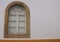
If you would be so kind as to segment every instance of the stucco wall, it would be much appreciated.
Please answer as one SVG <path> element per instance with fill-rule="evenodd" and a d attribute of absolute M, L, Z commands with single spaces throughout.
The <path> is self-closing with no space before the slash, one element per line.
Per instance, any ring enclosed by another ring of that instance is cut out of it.
<path fill-rule="evenodd" d="M 31 38 L 34 39 L 32 38 L 36 38 L 39 39 L 37 38 L 43 39 L 50 38 L 48 39 L 56 38 L 54 39 L 59 38 L 60 38 L 60 0 L 16 0 L 19 1 L 23 2 L 27 4 L 30 10 L 30 28 Z M 14 1 L 17 1 L 15 0 L 0 0 L 0 39 L 3 39 L 4 37 L 4 22 L 5 10 L 8 4 Z"/>

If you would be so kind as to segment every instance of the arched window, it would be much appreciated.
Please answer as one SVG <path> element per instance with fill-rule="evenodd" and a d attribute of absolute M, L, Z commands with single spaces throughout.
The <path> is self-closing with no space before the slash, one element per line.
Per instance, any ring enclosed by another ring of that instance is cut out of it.
<path fill-rule="evenodd" d="M 4 27 L 5 25 L 4 30 L 4 37 L 7 38 L 29 38 L 30 36 L 30 13 L 29 9 L 26 4 L 23 3 L 18 1 L 16 1 L 11 3 L 7 6 L 7 7 L 5 11 L 5 22 Z"/>

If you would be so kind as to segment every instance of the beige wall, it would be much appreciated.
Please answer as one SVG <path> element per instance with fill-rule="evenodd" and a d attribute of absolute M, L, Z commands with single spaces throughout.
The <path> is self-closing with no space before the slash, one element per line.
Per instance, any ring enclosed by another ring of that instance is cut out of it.
<path fill-rule="evenodd" d="M 39 39 L 39 38 L 42 39 L 47 39 L 48 38 L 49 39 L 56 38 L 54 39 L 59 38 L 60 40 L 60 0 L 18 0 L 21 1 L 27 4 L 30 10 L 30 19 L 31 27 L 30 25 L 31 35 L 31 39 L 35 38 L 36 40 L 36 38 Z M 15 0 L 1 0 L 0 3 L 0 39 L 3 39 L 4 35 L 4 21 L 5 9 L 8 4 L 14 1 L 17 1 Z"/>

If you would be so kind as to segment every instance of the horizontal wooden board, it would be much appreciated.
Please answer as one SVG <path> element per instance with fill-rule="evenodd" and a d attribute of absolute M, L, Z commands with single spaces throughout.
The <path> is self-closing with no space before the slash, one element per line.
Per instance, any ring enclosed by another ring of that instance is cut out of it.
<path fill-rule="evenodd" d="M 51 40 L 53 39 L 49 40 L 0 40 L 0 42 L 60 42 L 60 39 Z"/>

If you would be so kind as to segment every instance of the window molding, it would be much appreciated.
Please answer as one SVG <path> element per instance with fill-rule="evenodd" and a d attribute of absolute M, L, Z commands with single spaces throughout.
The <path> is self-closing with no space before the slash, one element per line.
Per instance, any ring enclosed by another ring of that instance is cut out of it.
<path fill-rule="evenodd" d="M 4 38 L 29 38 L 30 36 L 30 12 L 28 6 L 24 3 L 19 1 L 15 1 L 11 3 L 6 7 L 5 13 L 5 17 L 4 26 Z M 26 11 L 26 34 L 22 35 L 14 34 L 8 34 L 8 19 L 9 13 L 8 12 L 10 7 L 14 6 L 12 5 L 17 5 L 15 4 L 20 5 L 21 5 L 25 7 Z"/>

